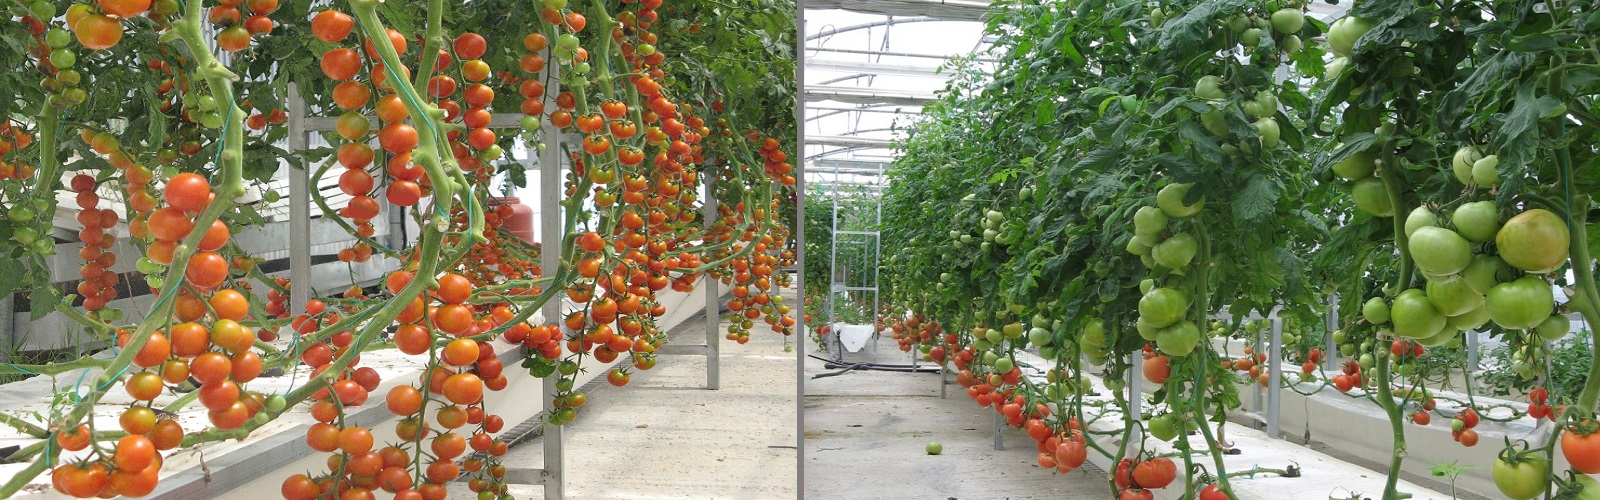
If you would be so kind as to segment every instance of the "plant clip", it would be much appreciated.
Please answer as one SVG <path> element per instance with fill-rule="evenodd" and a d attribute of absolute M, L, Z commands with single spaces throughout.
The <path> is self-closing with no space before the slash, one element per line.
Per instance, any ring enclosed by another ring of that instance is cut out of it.
<path fill-rule="evenodd" d="M 1292 464 L 1285 467 L 1285 473 L 1282 477 L 1290 478 L 1294 478 L 1301 477 L 1301 470 L 1299 466 Z"/>

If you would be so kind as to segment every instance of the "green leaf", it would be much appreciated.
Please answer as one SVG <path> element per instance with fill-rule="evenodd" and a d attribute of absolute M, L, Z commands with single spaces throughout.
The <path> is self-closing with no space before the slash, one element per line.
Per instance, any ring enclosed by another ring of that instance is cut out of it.
<path fill-rule="evenodd" d="M 0 259 L 0 296 L 4 296 L 8 295 L 19 288 L 24 281 L 26 270 L 21 261 L 12 259 Z"/>
<path fill-rule="evenodd" d="M 1246 224 L 1259 221 L 1271 213 L 1281 193 L 1277 181 L 1261 175 L 1252 175 L 1246 183 L 1239 191 L 1233 203 L 1235 219 L 1242 224 Z"/>
<path fill-rule="evenodd" d="M 49 285 L 35 287 L 29 297 L 30 303 L 30 317 L 31 321 L 37 321 L 52 313 L 57 304 L 61 303 L 63 297 L 61 292 L 57 287 Z"/>
<path fill-rule="evenodd" d="M 1514 38 L 1508 43 L 1507 48 L 1514 52 L 1542 52 L 1556 50 L 1561 47 L 1554 38 L 1546 34 L 1538 34 Z"/>

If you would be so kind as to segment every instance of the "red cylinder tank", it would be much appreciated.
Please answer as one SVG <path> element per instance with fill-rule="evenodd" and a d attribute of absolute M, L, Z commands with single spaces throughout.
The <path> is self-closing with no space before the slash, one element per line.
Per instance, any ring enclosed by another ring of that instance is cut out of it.
<path fill-rule="evenodd" d="M 495 205 L 511 205 L 513 214 L 503 222 L 502 230 L 510 233 L 530 243 L 536 243 L 536 237 L 534 233 L 533 208 L 521 203 L 518 197 L 491 198 L 491 203 Z"/>

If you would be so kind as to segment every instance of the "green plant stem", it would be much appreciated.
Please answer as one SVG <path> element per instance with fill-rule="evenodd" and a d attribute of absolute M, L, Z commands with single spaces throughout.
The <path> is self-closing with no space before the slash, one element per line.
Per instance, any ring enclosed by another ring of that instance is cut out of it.
<path fill-rule="evenodd" d="M 0 412 L 0 424 L 5 424 L 31 437 L 38 438 L 44 438 L 49 437 L 49 432 L 42 428 L 32 423 L 25 420 L 6 413 Z"/>
<path fill-rule="evenodd" d="M 1576 196 L 1570 211 L 1573 221 L 1571 228 L 1570 248 L 1572 267 L 1575 276 L 1576 292 L 1583 295 L 1591 306 L 1579 312 L 1590 325 L 1600 324 L 1600 316 L 1595 309 L 1600 309 L 1600 295 L 1597 290 L 1593 268 L 1594 261 L 1588 249 L 1587 206 L 1589 202 L 1589 195 Z M 1593 411 L 1600 394 L 1600 335 L 1591 335 L 1591 346 L 1594 357 L 1591 362 L 1586 384 L 1578 399 L 1578 406 L 1586 411 Z"/>
<path fill-rule="evenodd" d="M 1197 364 L 1195 374 L 1192 417 L 1197 423 L 1208 446 L 1215 470 L 1219 490 L 1231 500 L 1237 500 L 1237 496 L 1232 490 L 1220 445 L 1209 429 L 1209 423 L 1206 417 L 1206 404 L 1205 395 L 1208 382 L 1205 369 L 1221 360 L 1216 359 L 1209 333 L 1205 330 L 1201 343 L 1201 358 Z M 1206 225 L 1197 218 L 1193 223 L 1201 248 L 1195 261 L 1196 271 L 1196 305 L 1200 315 L 1198 319 L 1201 325 L 1205 325 L 1206 316 L 1210 311 L 1208 279 L 1212 253 L 1211 242 Z"/>
<path fill-rule="evenodd" d="M 1387 348 L 1377 346 L 1377 402 L 1389 419 L 1392 435 L 1392 451 L 1386 478 L 1384 498 L 1396 498 L 1403 460 L 1407 454 L 1405 441 L 1403 407 L 1395 401 L 1392 391 Z M 1395 289 L 1397 295 L 1408 288 L 1412 271 L 1413 259 L 1409 251 L 1404 228 L 1404 217 L 1399 215 L 1409 212 L 1403 209 L 1398 166 L 1392 149 L 1387 149 L 1383 155 L 1383 181 L 1391 204 L 1394 208 L 1394 215 L 1390 217 L 1394 232 L 1394 241 L 1401 258 L 1401 266 Z"/>

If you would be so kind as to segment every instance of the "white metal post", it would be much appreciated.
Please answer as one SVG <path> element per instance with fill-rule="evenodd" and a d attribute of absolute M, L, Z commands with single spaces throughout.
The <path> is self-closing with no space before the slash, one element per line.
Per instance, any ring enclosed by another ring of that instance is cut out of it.
<path fill-rule="evenodd" d="M 1258 415 L 1265 416 L 1262 392 L 1257 380 L 1251 380 L 1251 390 L 1252 410 Z M 1258 329 L 1253 335 L 1255 349 L 1249 355 L 1252 364 L 1259 366 L 1255 362 L 1262 346 L 1264 345 L 1262 333 Z M 1251 321 L 1248 317 L 1245 321 Z"/>
<path fill-rule="evenodd" d="M 1336 366 L 1335 357 L 1339 355 L 1337 343 L 1333 340 L 1333 332 L 1339 328 L 1339 319 L 1338 315 L 1339 299 L 1337 295 L 1330 297 L 1328 313 L 1325 316 L 1325 326 L 1326 326 L 1324 354 L 1322 361 L 1322 367 L 1325 369 L 1334 369 Z"/>
<path fill-rule="evenodd" d="M 997 412 L 993 415 L 993 450 L 1004 450 L 1002 433 L 1003 425 L 1003 420 L 1001 414 Z"/>
<path fill-rule="evenodd" d="M 560 131 L 548 120 L 541 120 L 540 134 L 545 148 L 539 152 L 541 268 L 543 276 L 556 276 L 560 269 L 564 235 L 563 217 L 561 204 L 563 191 L 563 160 L 560 149 Z M 546 424 L 542 435 L 544 462 L 542 471 L 545 500 L 560 500 L 564 498 L 563 447 L 563 426 Z M 547 414 L 555 409 L 554 399 L 560 377 L 553 374 L 543 379 L 544 407 Z M 563 299 L 558 294 L 545 304 L 541 310 L 546 320 L 562 326 L 561 304 Z M 547 107 L 554 107 L 553 97 L 560 92 L 558 64 L 548 64 L 549 74 L 546 101 Z M 552 56 L 546 48 L 546 58 Z M 558 326 L 564 333 L 566 328 Z"/>
<path fill-rule="evenodd" d="M 1143 378 L 1142 373 L 1144 361 L 1143 356 L 1136 352 L 1129 355 L 1130 367 L 1126 375 L 1126 386 L 1128 393 L 1128 409 L 1125 418 L 1126 426 L 1132 430 L 1129 440 L 1120 444 L 1122 448 L 1126 452 L 1130 443 L 1141 442 L 1144 437 L 1140 433 L 1141 427 L 1135 423 L 1142 419 L 1143 394 L 1142 390 Z"/>
<path fill-rule="evenodd" d="M 290 314 L 302 314 L 305 310 L 305 304 L 311 299 L 310 198 L 311 182 L 309 178 L 312 170 L 310 164 L 292 165 L 286 172 L 289 177 L 289 189 L 290 277 Z M 299 93 L 296 84 L 291 83 L 289 87 L 287 127 L 289 131 L 288 138 L 288 148 L 291 153 L 302 152 L 309 148 L 309 132 L 306 122 L 308 118 L 305 102 Z"/>
<path fill-rule="evenodd" d="M 711 391 L 720 389 L 720 308 L 719 282 L 715 277 L 705 274 L 705 299 L 704 312 L 706 324 L 706 388 Z M 705 235 L 710 235 L 712 225 L 718 214 L 716 198 L 712 184 L 706 184 L 702 210 L 706 229 Z"/>
<path fill-rule="evenodd" d="M 1283 327 L 1283 321 L 1275 312 L 1271 320 L 1271 342 L 1268 354 L 1268 375 L 1267 402 L 1265 410 L 1266 430 L 1269 439 L 1279 439 L 1279 422 L 1281 396 Z"/>
<path fill-rule="evenodd" d="M 1479 366 L 1480 342 L 1479 331 L 1477 329 L 1465 331 L 1467 352 L 1467 370 L 1473 371 L 1477 370 Z"/>

